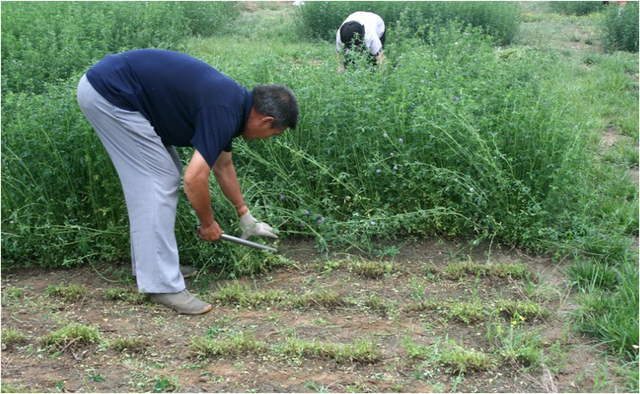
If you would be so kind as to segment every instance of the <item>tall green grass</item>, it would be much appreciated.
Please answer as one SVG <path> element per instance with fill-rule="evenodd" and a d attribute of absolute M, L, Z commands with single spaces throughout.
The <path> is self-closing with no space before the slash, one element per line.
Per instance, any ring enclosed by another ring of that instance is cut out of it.
<path fill-rule="evenodd" d="M 602 24 L 603 38 L 603 44 L 608 51 L 620 50 L 638 53 L 639 31 L 639 3 L 636 1 L 630 1 L 623 7 L 608 7 L 604 15 L 604 19 Z"/>
<path fill-rule="evenodd" d="M 416 2 L 370 1 L 314 1 L 305 3 L 299 10 L 298 16 L 302 29 L 308 36 L 331 41 L 335 40 L 336 30 L 350 13 L 357 11 L 367 11 L 376 13 L 381 16 L 384 21 L 388 31 L 396 29 L 399 22 L 403 21 L 402 29 L 422 38 L 428 38 L 428 31 L 427 26 L 438 28 L 452 22 L 456 22 L 463 26 L 479 27 L 485 34 L 492 36 L 500 45 L 510 44 L 517 32 L 520 21 L 520 12 L 516 2 Z"/>
<path fill-rule="evenodd" d="M 193 36 L 210 36 L 221 30 L 238 15 L 237 2 L 144 2 L 140 1 L 124 2 L 40 2 L 4 1 L 2 7 L 2 91 L 26 91 L 40 93 L 44 91 L 47 83 L 53 83 L 70 78 L 75 73 L 88 67 L 108 54 L 131 49 L 149 47 L 180 50 L 186 38 Z"/>
<path fill-rule="evenodd" d="M 603 3 L 598 1 L 550 1 L 549 4 L 551 10 L 561 13 L 569 15 L 586 15 L 588 14 L 602 11 L 604 7 Z M 617 2 L 610 2 L 614 4 Z"/>
<path fill-rule="evenodd" d="M 283 83 L 293 88 L 299 96 L 302 116 L 299 129 L 267 142 L 236 143 L 236 161 L 245 196 L 255 213 L 279 228 L 285 234 L 314 236 L 322 247 L 330 244 L 372 248 L 372 237 L 393 237 L 404 234 L 488 237 L 538 250 L 582 251 L 604 258 L 622 256 L 628 244 L 623 234 L 637 234 L 637 191 L 617 169 L 595 160 L 594 143 L 601 121 L 594 114 L 585 114 L 575 97 L 554 89 L 548 75 L 560 75 L 556 57 L 529 48 L 494 51 L 494 41 L 479 29 L 453 24 L 433 31 L 426 42 L 398 29 L 389 31 L 386 68 L 381 73 L 358 70 L 338 74 L 330 44 L 289 43 L 287 35 L 273 35 L 272 54 L 248 59 L 245 55 L 265 45 L 232 35 L 196 41 L 187 49 L 248 87 L 261 83 Z M 42 95 L 10 94 L 3 96 L 3 174 L 3 254 L 10 262 L 32 258 L 54 265 L 94 256 L 122 258 L 127 253 L 126 212 L 119 184 L 108 158 L 75 104 L 75 75 L 69 82 L 53 85 Z M 192 232 L 195 217 L 183 199 L 177 225 L 177 234 L 184 246 L 183 257 L 192 260 L 202 259 L 202 250 Z M 214 206 L 223 226 L 234 232 L 235 216 L 219 193 L 213 192 Z M 617 82 L 610 87 L 612 95 L 628 92 L 629 85 Z M 58 241 L 43 243 L 40 236 Z M 183 150 L 183 160 L 188 160 L 189 150 Z"/>

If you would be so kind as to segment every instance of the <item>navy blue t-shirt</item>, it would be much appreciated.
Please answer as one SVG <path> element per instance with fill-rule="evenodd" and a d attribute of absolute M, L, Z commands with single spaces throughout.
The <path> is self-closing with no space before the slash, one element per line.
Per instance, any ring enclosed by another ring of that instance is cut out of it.
<path fill-rule="evenodd" d="M 177 146 L 193 146 L 199 151 L 211 168 L 222 151 L 231 151 L 231 140 L 242 133 L 252 106 L 253 93 L 206 63 L 187 55 L 171 51 L 152 49 L 142 49 L 107 56 L 87 71 L 87 78 L 96 91 L 111 103 L 122 109 L 139 112 L 147 118 L 165 144 Z"/>

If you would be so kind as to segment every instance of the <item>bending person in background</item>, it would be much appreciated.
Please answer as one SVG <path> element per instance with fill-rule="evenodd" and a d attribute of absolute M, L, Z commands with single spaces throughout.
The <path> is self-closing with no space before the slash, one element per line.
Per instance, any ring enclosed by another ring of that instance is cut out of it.
<path fill-rule="evenodd" d="M 239 137 L 248 140 L 269 138 L 296 126 L 299 111 L 296 97 L 290 89 L 280 85 L 259 85 L 250 91 L 204 62 L 184 54 L 165 50 L 143 49 L 107 56 L 88 70 L 79 82 L 77 94 L 80 107 L 102 142 L 116 169 L 124 191 L 130 226 L 132 268 L 140 292 L 150 293 L 151 301 L 168 306 L 183 314 L 202 314 L 210 311 L 212 306 L 190 294 L 185 285 L 183 268 L 179 264 L 178 248 L 174 230 L 182 171 L 182 164 L 175 147 L 195 147 L 194 152 L 184 173 L 184 190 L 200 222 L 199 237 L 206 241 L 218 241 L 223 233 L 215 218 L 211 204 L 209 182 L 212 170 L 224 195 L 235 207 L 245 239 L 252 235 L 277 237 L 269 225 L 255 219 L 249 211 L 242 195 L 232 159 L 232 139 Z"/>
<path fill-rule="evenodd" d="M 341 71 L 354 63 L 354 57 L 363 54 L 367 54 L 371 63 L 381 65 L 383 62 L 383 49 L 385 41 L 385 24 L 383 20 L 379 15 L 369 12 L 360 12 L 353 13 L 347 17 L 338 30 L 336 34 L 336 41 L 337 59 L 343 53 L 344 59 L 340 67 Z"/>

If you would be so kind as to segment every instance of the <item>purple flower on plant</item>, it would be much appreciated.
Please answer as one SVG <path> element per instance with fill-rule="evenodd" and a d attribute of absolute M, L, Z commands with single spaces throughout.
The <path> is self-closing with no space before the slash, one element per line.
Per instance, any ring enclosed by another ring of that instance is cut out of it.
<path fill-rule="evenodd" d="M 381 171 L 381 169 L 376 169 L 376 173 L 380 173 Z"/>
<path fill-rule="evenodd" d="M 451 100 L 455 102 L 459 101 L 460 100 L 459 97 L 455 96 L 451 99 Z"/>
<path fill-rule="evenodd" d="M 324 223 L 325 219 L 325 218 L 319 215 L 318 214 L 319 218 L 317 222 L 319 224 L 320 224 Z"/>
<path fill-rule="evenodd" d="M 285 196 L 281 194 L 279 197 L 280 200 L 284 200 L 285 198 Z"/>
<path fill-rule="evenodd" d="M 308 216 L 310 213 L 308 210 L 304 210 L 304 215 Z"/>
<path fill-rule="evenodd" d="M 398 141 L 401 143 L 403 143 L 403 138 L 399 138 Z"/>

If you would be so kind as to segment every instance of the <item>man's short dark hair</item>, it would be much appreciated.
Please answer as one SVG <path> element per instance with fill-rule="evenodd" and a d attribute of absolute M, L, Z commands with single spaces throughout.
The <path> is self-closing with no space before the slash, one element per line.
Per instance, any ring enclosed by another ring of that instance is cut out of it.
<path fill-rule="evenodd" d="M 340 29 L 340 37 L 341 41 L 347 49 L 355 48 L 359 48 L 363 46 L 364 40 L 365 31 L 364 26 L 358 22 L 354 21 L 350 21 L 343 24 Z"/>
<path fill-rule="evenodd" d="M 285 86 L 272 84 L 254 86 L 253 93 L 253 106 L 255 111 L 263 115 L 270 116 L 275 119 L 271 127 L 274 128 L 286 128 L 295 129 L 298 120 L 299 110 L 297 99 L 293 91 Z"/>

